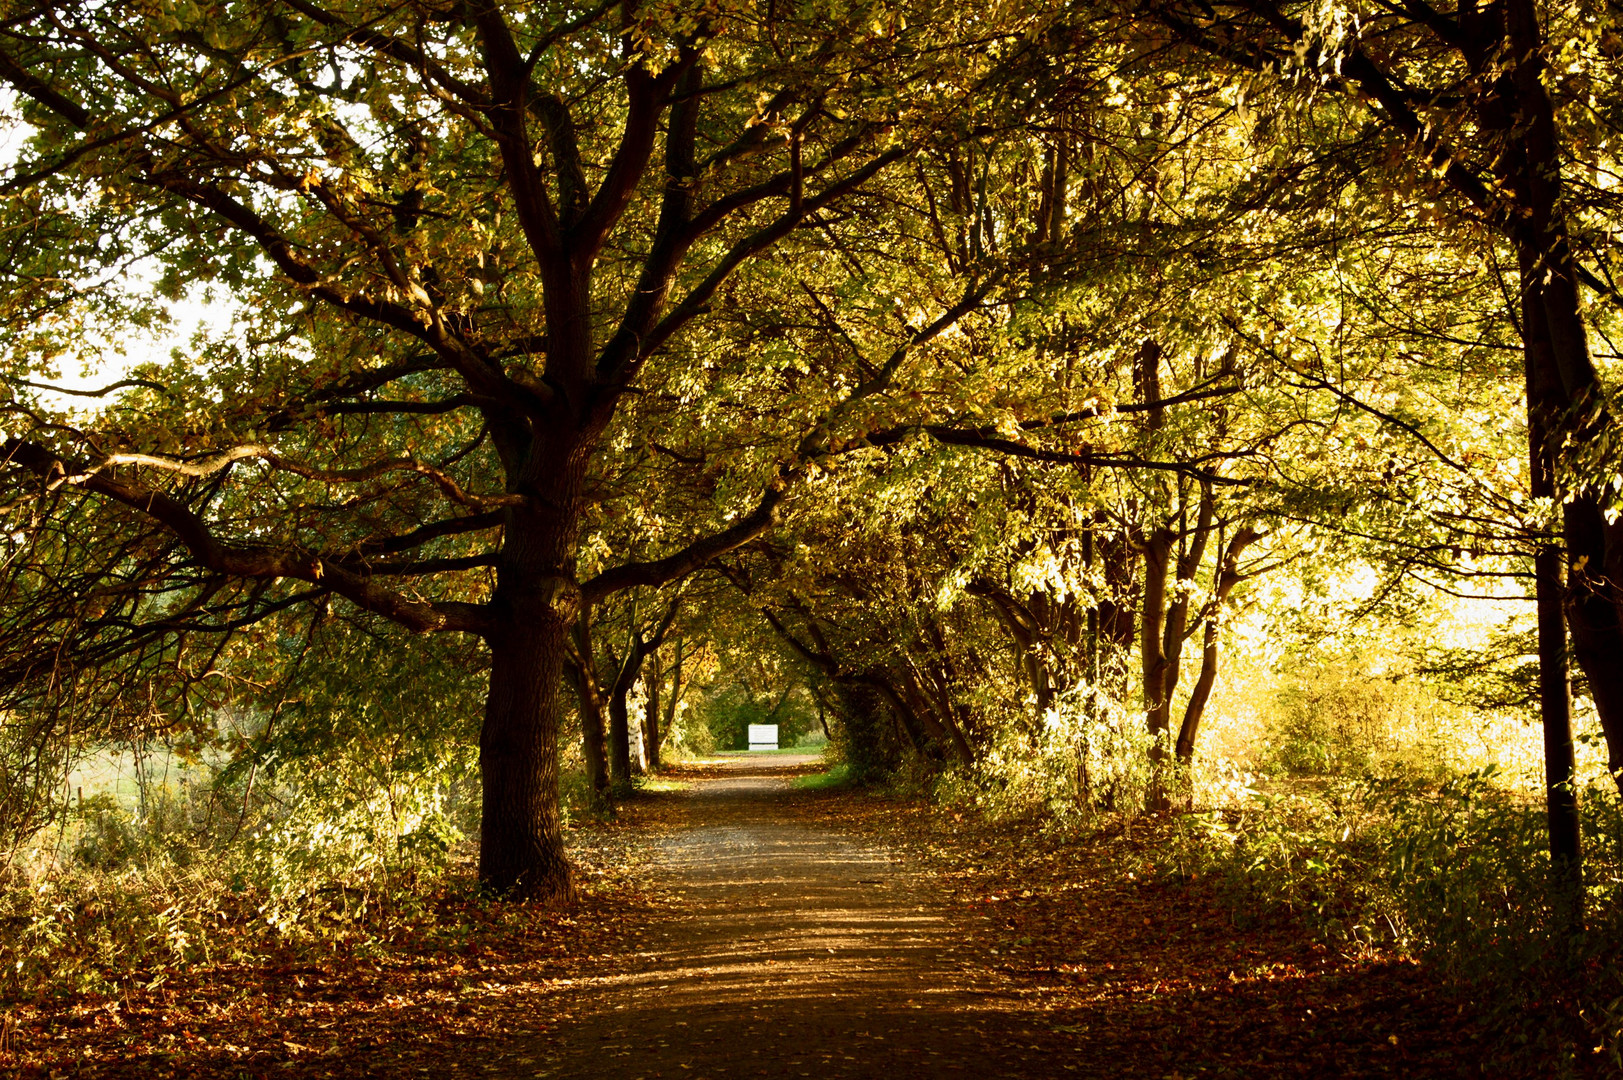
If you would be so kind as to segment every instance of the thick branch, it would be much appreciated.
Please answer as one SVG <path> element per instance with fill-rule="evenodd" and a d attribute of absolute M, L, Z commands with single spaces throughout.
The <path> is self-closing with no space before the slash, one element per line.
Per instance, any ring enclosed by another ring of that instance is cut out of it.
<path fill-rule="evenodd" d="M 506 513 L 503 509 L 449 519 L 424 525 L 409 532 L 370 543 L 363 549 L 385 553 L 395 553 L 408 550 L 445 536 L 458 535 L 499 527 L 504 524 Z"/>
<path fill-rule="evenodd" d="M 619 221 L 648 166 L 658 133 L 658 122 L 672 89 L 697 60 L 697 52 L 690 47 L 683 49 L 680 59 L 654 78 L 639 63 L 624 74 L 628 97 L 626 117 L 621 140 L 611 161 L 607 174 L 579 220 L 570 231 L 570 255 L 578 267 L 589 266 L 612 228 Z"/>
<path fill-rule="evenodd" d="M 581 593 L 586 600 L 595 601 L 614 592 L 641 585 L 658 585 L 683 577 L 701 568 L 714 558 L 739 547 L 764 533 L 777 523 L 783 496 L 781 486 L 775 485 L 767 490 L 754 510 L 729 528 L 694 541 L 678 552 L 659 560 L 627 564 L 607 570 L 582 584 Z"/>
<path fill-rule="evenodd" d="M 492 104 L 484 112 L 493 130 L 523 232 L 534 254 L 545 265 L 555 261 L 560 249 L 559 223 L 534 158 L 533 148 L 526 129 L 530 68 L 518 50 L 506 21 L 494 4 L 479 4 L 474 17 L 484 55 L 484 63 L 492 91 Z"/>
<path fill-rule="evenodd" d="M 0 460 L 17 465 L 48 481 L 60 482 L 74 476 L 80 487 L 131 508 L 161 525 L 176 537 L 200 565 L 213 572 L 248 579 L 292 578 L 325 588 L 374 613 L 379 614 L 414 631 L 458 631 L 483 634 L 490 623 L 481 605 L 462 603 L 434 603 L 412 600 L 378 585 L 339 562 L 301 550 L 264 545 L 236 545 L 224 543 L 212 534 L 204 520 L 184 503 L 161 491 L 126 484 L 101 473 L 74 471 L 45 447 L 12 437 L 0 444 Z"/>
<path fill-rule="evenodd" d="M 1028 446 L 1008 438 L 988 435 L 981 430 L 962 430 L 943 425 L 914 424 L 901 426 L 869 434 L 861 441 L 875 447 L 898 444 L 915 435 L 926 435 L 941 443 L 987 450 L 1016 457 L 1056 464 L 1083 465 L 1096 467 L 1169 472 L 1184 475 L 1217 485 L 1246 486 L 1250 480 L 1224 476 L 1200 466 L 1206 461 L 1225 461 L 1247 456 L 1243 451 L 1205 455 L 1187 462 L 1163 461 L 1122 454 L 1102 454 L 1084 450 L 1078 451 L 1049 450 Z"/>
<path fill-rule="evenodd" d="M 282 457 L 263 444 L 245 444 L 199 459 L 189 460 L 142 453 L 113 453 L 85 472 L 61 477 L 63 483 L 83 484 L 102 471 L 123 466 L 150 467 L 192 478 L 199 478 L 215 474 L 238 461 L 252 459 L 262 460 L 275 469 L 315 481 L 329 483 L 351 483 L 368 481 L 392 472 L 409 471 L 425 476 L 437 485 L 448 498 L 461 505 L 480 508 L 521 505 L 525 500 L 523 496 L 509 494 L 490 496 L 466 492 L 455 479 L 439 469 L 411 458 L 389 459 L 350 469 L 324 470 Z"/>
<path fill-rule="evenodd" d="M 798 212 L 792 209 L 762 229 L 734 244 L 706 278 L 695 286 L 641 341 L 637 356 L 646 357 L 653 354 L 674 334 L 704 310 L 733 272 L 748 259 L 773 245 L 792 231 L 806 215 L 821 209 L 863 184 L 888 166 L 912 153 L 908 147 L 895 147 L 878 156 L 842 180 L 833 183 L 815 196 L 804 201 Z"/>

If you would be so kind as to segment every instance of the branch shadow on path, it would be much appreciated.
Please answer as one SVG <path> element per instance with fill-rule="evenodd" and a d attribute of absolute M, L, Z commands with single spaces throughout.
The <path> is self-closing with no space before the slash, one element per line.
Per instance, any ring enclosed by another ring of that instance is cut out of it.
<path fill-rule="evenodd" d="M 816 759 L 760 755 L 730 759 L 681 795 L 676 824 L 657 839 L 657 870 L 676 902 L 669 917 L 646 929 L 640 953 L 622 957 L 551 1002 L 560 1014 L 554 1031 L 520 1052 L 534 1064 L 511 1074 L 562 1078 L 883 1076 L 889 1080 L 947 1075 L 1005 1077 L 1065 1074 L 1065 1037 L 1025 1025 L 1005 981 L 973 960 L 955 936 L 941 894 L 897 853 L 804 812 L 789 780 Z"/>
<path fill-rule="evenodd" d="M 791 778 L 815 770 L 815 757 L 745 756 L 679 771 L 688 789 L 654 796 L 628 807 L 628 827 L 650 848 L 652 875 L 668 901 L 635 941 L 537 1003 L 547 1015 L 546 1032 L 514 1043 L 507 1076 L 610 1079 L 759 1077 L 1148 1077 L 1157 1080 L 1272 1077 L 1459 1077 L 1484 1075 L 1478 1037 L 1424 970 L 1338 958 L 1300 935 L 1238 934 L 1200 892 L 1149 888 L 1122 868 L 1062 871 L 1051 881 L 988 848 L 968 895 L 921 859 L 927 815 L 853 794 L 797 792 Z"/>

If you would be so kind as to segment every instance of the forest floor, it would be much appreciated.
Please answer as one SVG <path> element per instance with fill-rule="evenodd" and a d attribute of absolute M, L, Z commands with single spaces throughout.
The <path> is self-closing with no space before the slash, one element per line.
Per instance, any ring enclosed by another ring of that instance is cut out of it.
<path fill-rule="evenodd" d="M 549 1032 L 521 1043 L 522 1066 L 501 1069 L 503 1076 L 616 1079 L 685 1077 L 1145 1077 L 1168 1080 L 1220 1077 L 1482 1077 L 1477 1032 L 1458 1003 L 1417 965 L 1338 956 L 1287 924 L 1236 929 L 1225 909 L 1198 884 L 1142 880 L 1123 866 L 1121 845 L 1057 844 L 1019 830 L 972 826 L 930 808 L 849 791 L 797 791 L 791 777 L 817 769 L 815 760 L 762 756 L 690 765 L 670 773 L 689 789 L 634 800 L 623 818 L 644 837 L 664 905 L 639 940 L 551 999 Z"/>
<path fill-rule="evenodd" d="M 445 894 L 425 917 L 366 949 L 302 947 L 183 972 L 112 998 L 73 994 L 9 1010 L 0 1020 L 0 1064 L 22 1076 L 662 1078 L 785 1077 L 1126 1077 L 1175 1080 L 1215 1077 L 1505 1076 L 1482 1065 L 1485 1034 L 1459 1000 L 1417 964 L 1337 954 L 1287 920 L 1236 925 L 1209 885 L 1142 874 L 1146 852 L 1121 839 L 1065 842 L 862 791 L 798 789 L 793 778 L 821 770 L 815 758 L 759 754 L 682 765 L 624 804 L 616 820 L 574 830 L 584 901 L 572 911 L 548 912 Z"/>

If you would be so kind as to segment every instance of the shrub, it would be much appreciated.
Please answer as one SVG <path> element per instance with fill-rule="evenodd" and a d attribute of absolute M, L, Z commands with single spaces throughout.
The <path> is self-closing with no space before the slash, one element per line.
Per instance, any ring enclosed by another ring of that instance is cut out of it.
<path fill-rule="evenodd" d="M 1621 1069 L 1623 1037 L 1623 820 L 1615 791 L 1593 786 L 1583 797 L 1589 863 L 1583 893 L 1589 922 L 1581 932 L 1569 933 L 1561 878 L 1552 874 L 1547 853 L 1543 807 L 1496 786 L 1497 771 L 1490 766 L 1432 786 L 1407 777 L 1373 778 L 1272 793 L 1254 791 L 1242 806 L 1180 818 L 1167 871 L 1216 875 L 1239 921 L 1260 912 L 1285 911 L 1302 918 L 1327 940 L 1355 950 L 1383 947 L 1430 960 L 1492 1011 L 1508 1069 L 1541 1068 L 1552 1060 L 1574 1069 L 1581 1058 L 1602 1057 Z"/>

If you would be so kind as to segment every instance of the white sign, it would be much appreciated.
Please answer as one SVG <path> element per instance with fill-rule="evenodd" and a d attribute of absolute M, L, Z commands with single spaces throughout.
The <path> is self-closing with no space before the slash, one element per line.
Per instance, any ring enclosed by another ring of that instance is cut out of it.
<path fill-rule="evenodd" d="M 772 750 L 778 748 L 778 724 L 764 725 L 750 724 L 748 728 L 748 742 L 750 750 Z"/>

